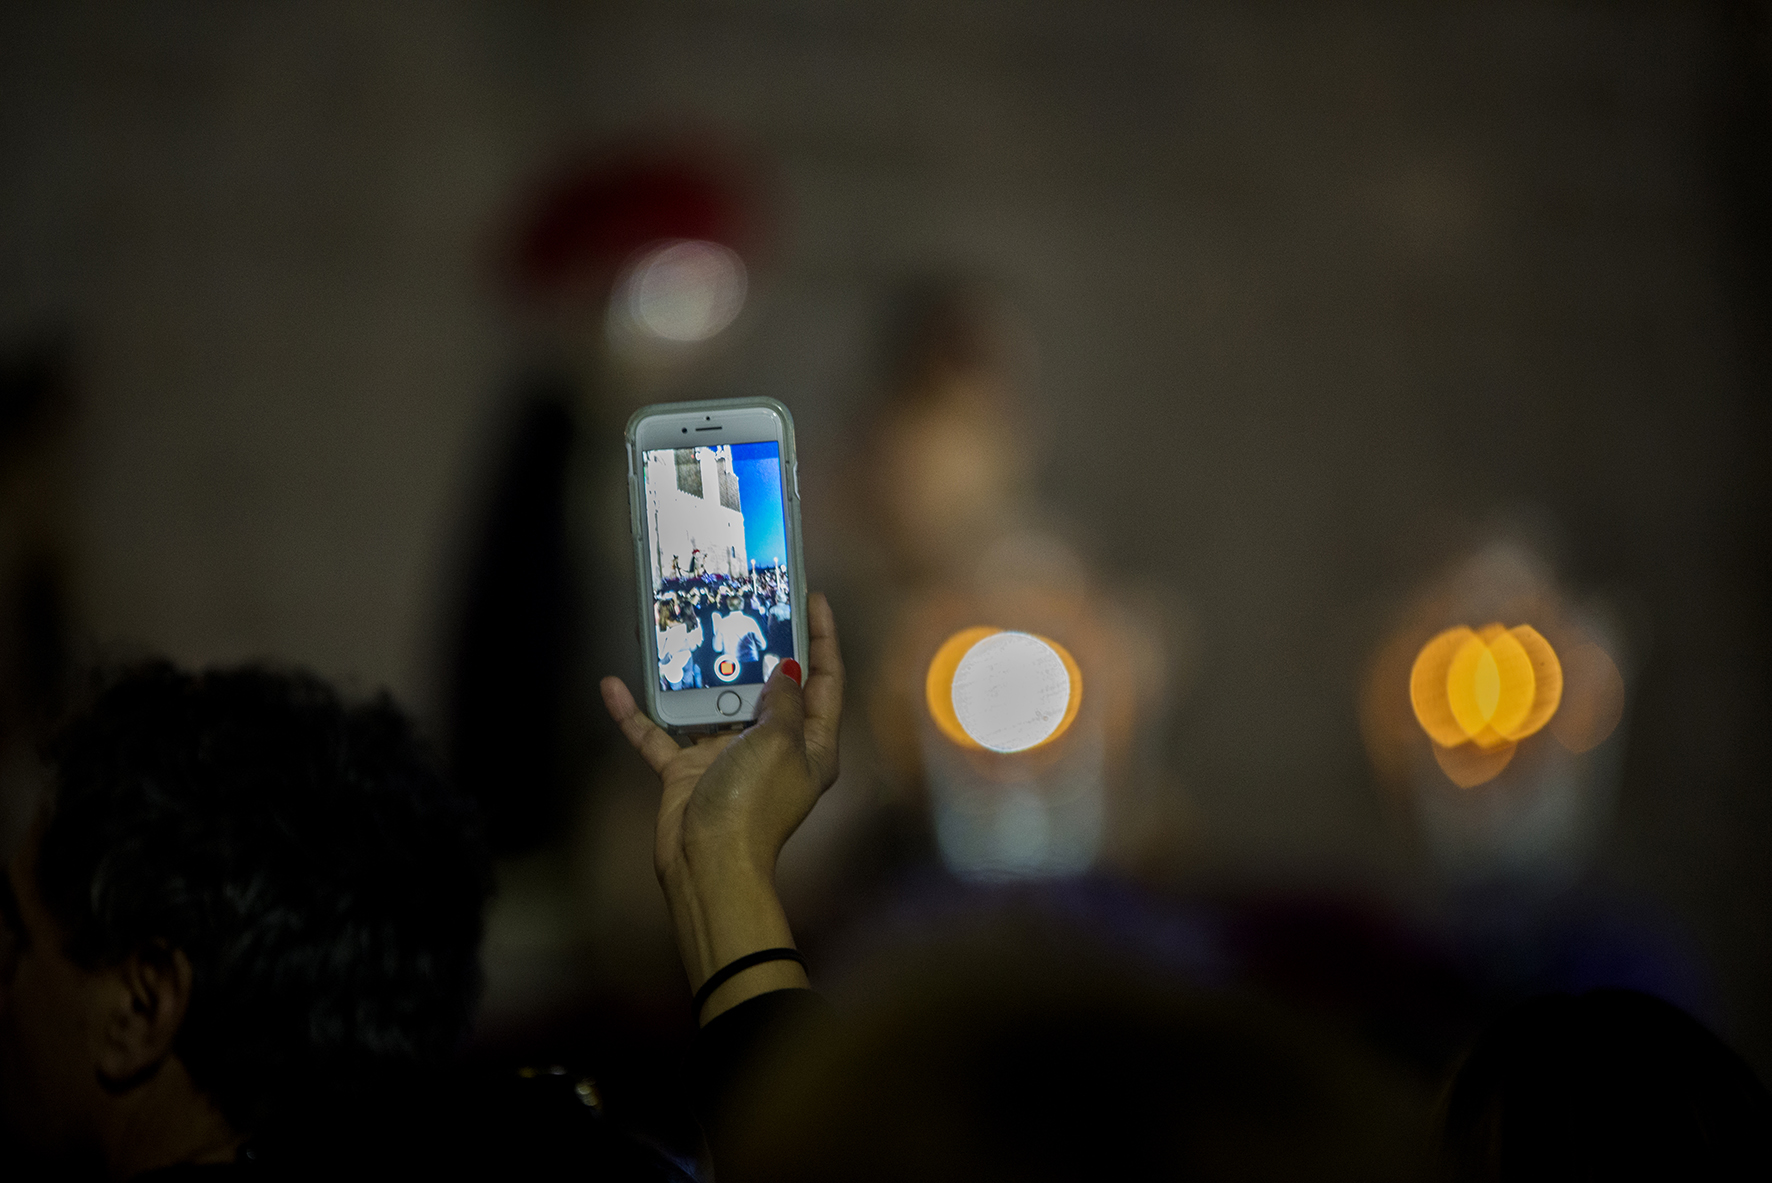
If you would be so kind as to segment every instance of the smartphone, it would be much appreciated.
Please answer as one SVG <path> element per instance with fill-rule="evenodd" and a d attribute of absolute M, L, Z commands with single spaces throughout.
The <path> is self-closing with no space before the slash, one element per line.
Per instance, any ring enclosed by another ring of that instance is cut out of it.
<path fill-rule="evenodd" d="M 762 685 L 782 660 L 806 662 L 807 634 L 797 463 L 792 416 L 780 401 L 759 397 L 652 405 L 635 412 L 625 431 L 648 713 L 662 726 L 679 733 L 721 730 L 753 721 Z"/>

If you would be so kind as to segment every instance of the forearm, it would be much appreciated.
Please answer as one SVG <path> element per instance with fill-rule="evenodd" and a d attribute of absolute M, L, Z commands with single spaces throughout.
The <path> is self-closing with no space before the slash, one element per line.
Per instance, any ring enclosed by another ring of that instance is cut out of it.
<path fill-rule="evenodd" d="M 743 955 L 765 949 L 794 946 L 794 939 L 773 883 L 773 870 L 739 858 L 710 857 L 685 860 L 683 865 L 665 880 L 665 892 L 681 955 L 692 989 L 698 990 L 717 971 Z M 756 995 L 783 988 L 808 987 L 806 972 L 796 961 L 770 961 L 746 969 L 718 987 L 705 1003 L 698 1020 L 704 1024 L 719 1014 Z"/>

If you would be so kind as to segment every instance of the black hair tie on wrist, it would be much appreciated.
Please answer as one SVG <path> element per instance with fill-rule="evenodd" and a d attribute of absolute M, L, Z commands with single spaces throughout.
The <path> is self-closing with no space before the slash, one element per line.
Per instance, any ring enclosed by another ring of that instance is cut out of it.
<path fill-rule="evenodd" d="M 699 1023 L 702 1010 L 714 992 L 738 974 L 754 966 L 774 961 L 787 960 L 798 962 L 803 968 L 807 968 L 807 961 L 797 949 L 782 947 L 760 950 L 737 958 L 712 974 L 695 994 L 692 1003 L 692 1011 L 695 1021 Z"/>

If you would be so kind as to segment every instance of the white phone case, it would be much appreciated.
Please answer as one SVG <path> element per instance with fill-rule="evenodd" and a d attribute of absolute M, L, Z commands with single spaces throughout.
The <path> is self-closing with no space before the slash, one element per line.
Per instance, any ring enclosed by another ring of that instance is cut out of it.
<path fill-rule="evenodd" d="M 782 403 L 767 396 L 657 404 L 641 408 L 630 419 L 625 430 L 631 527 L 635 550 L 636 583 L 647 712 L 660 725 L 676 733 L 699 733 L 739 728 L 754 720 L 761 684 L 750 684 L 669 691 L 660 688 L 657 622 L 650 561 L 652 545 L 644 487 L 644 451 L 685 446 L 689 441 L 735 443 L 778 440 L 794 657 L 807 666 L 808 637 L 797 459 L 792 415 Z M 763 435 L 761 425 L 773 420 L 773 430 Z"/>

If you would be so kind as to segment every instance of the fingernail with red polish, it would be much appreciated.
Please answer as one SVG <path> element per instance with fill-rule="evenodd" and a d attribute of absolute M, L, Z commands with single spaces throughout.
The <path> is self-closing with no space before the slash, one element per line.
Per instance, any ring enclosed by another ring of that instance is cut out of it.
<path fill-rule="evenodd" d="M 797 660 L 790 658 L 781 663 L 780 669 L 798 685 L 803 683 L 803 671 Z"/>

